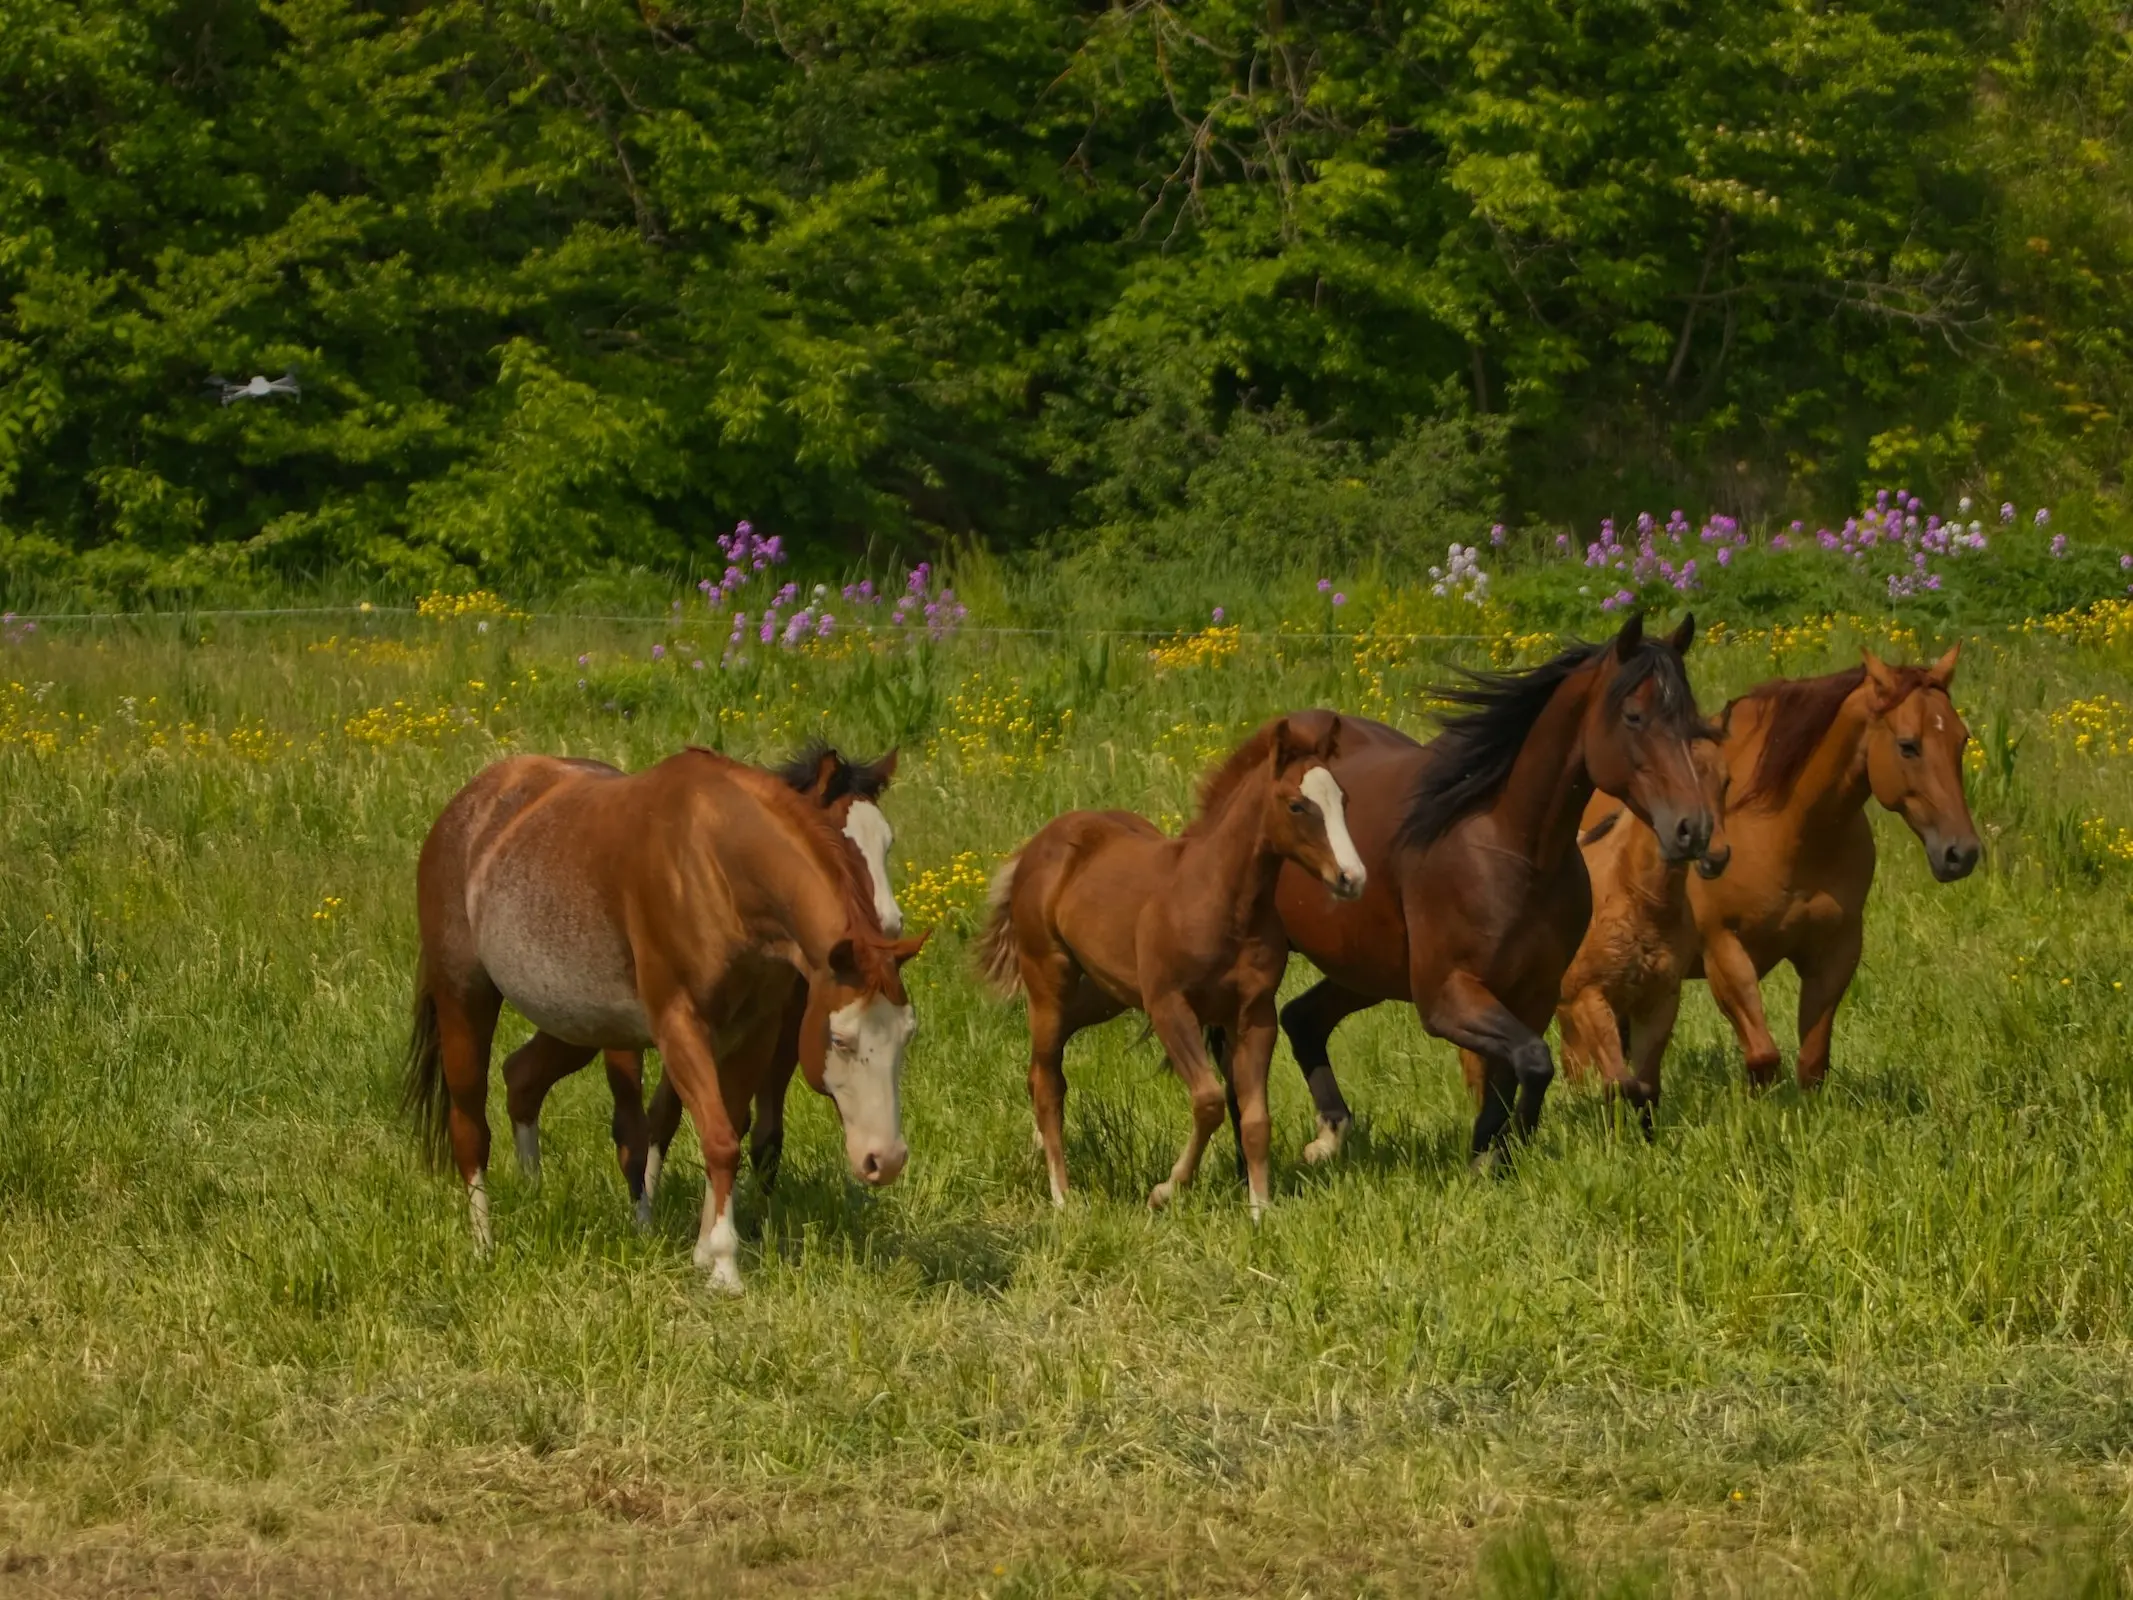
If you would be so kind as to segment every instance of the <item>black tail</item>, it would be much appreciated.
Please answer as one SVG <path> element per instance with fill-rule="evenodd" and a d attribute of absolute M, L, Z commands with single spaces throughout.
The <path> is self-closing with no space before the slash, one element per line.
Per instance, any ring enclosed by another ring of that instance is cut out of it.
<path fill-rule="evenodd" d="M 413 1017 L 403 1070 L 402 1109 L 414 1126 L 425 1160 L 436 1170 L 445 1167 L 449 1154 L 449 1095 L 442 1068 L 442 1058 L 436 1003 L 426 970 L 418 970 Z"/>

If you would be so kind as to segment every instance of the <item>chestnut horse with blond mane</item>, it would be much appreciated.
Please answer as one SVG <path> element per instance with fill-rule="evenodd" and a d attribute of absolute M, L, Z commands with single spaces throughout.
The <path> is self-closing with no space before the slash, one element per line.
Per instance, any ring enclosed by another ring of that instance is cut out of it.
<path fill-rule="evenodd" d="M 476 1247 L 489 1250 L 486 1095 L 491 1040 L 506 999 L 539 1030 L 526 1050 L 582 1065 L 596 1050 L 657 1048 L 698 1133 L 708 1176 L 696 1261 L 719 1289 L 740 1289 L 733 1194 L 748 1107 L 764 1084 L 793 983 L 809 985 L 798 1056 L 809 1083 L 836 1102 L 854 1176 L 873 1186 L 892 1182 L 905 1166 L 899 1084 L 903 1055 L 916 1026 L 900 970 L 925 941 L 892 941 L 881 929 L 863 869 L 821 812 L 773 775 L 695 748 L 631 776 L 593 762 L 523 755 L 486 768 L 451 800 L 428 834 L 418 863 L 419 965 L 404 1094 L 437 1159 L 449 1152 L 467 1186 Z"/>
<path fill-rule="evenodd" d="M 1343 718 L 1311 711 L 1263 725 L 1202 782 L 1197 815 L 1178 838 L 1167 838 L 1142 816 L 1124 811 L 1066 813 L 1038 832 L 996 875 L 980 951 L 980 968 L 1002 993 L 1025 992 L 1031 1033 L 1030 1095 L 1055 1205 L 1064 1205 L 1068 1183 L 1063 1142 L 1064 1050 L 1075 1033 L 1135 1008 L 1144 1012 L 1191 1097 L 1192 1131 L 1168 1179 L 1154 1186 L 1148 1202 L 1159 1209 L 1192 1180 L 1226 1106 L 1225 1089 L 1205 1049 L 1212 1030 L 1223 1037 L 1253 1217 L 1269 1203 L 1267 1075 L 1277 1028 L 1275 997 L 1289 953 L 1273 903 L 1277 875 L 1286 863 L 1338 898 L 1351 899 L 1363 891 L 1367 875 L 1347 832 L 1343 793 L 1328 769 L 1343 741 Z"/>
<path fill-rule="evenodd" d="M 1863 650 L 1861 666 L 1818 679 L 1768 681 L 1728 705 L 1723 718 L 1734 865 L 1717 883 L 1690 882 L 1686 906 L 1698 951 L 1684 966 L 1684 976 L 1704 976 L 1742 1046 L 1749 1080 L 1759 1088 L 1774 1082 L 1782 1059 L 1764 1015 L 1759 980 L 1781 961 L 1791 963 L 1799 977 L 1797 1083 L 1806 1090 L 1821 1085 L 1829 1068 L 1835 1014 L 1860 960 L 1865 905 L 1877 862 L 1868 799 L 1900 815 L 1920 840 L 1936 881 L 1955 882 L 1975 869 L 1981 847 L 1963 789 L 1963 756 L 1969 733 L 1948 692 L 1960 657 L 1958 645 L 1929 667 L 1889 665 Z M 1660 1065 L 1672 1021 L 1632 1043 L 1632 1062 L 1617 1084 L 1646 1105 L 1658 1099 Z M 1566 1054 L 1608 1068 L 1622 1058 L 1607 1049 L 1606 1022 L 1591 1014 L 1565 1015 Z M 1596 879 L 1596 893 L 1613 900 L 1623 887 L 1613 877 Z"/>
<path fill-rule="evenodd" d="M 1526 1136 L 1537 1125 L 1554 1067 L 1543 1034 L 1592 906 L 1577 842 L 1580 815 L 1595 788 L 1619 798 L 1656 828 L 1669 860 L 1688 860 L 1705 852 L 1714 826 L 1690 746 L 1713 736 L 1697 707 L 1682 661 L 1695 627 L 1687 618 L 1670 638 L 1648 638 L 1635 614 L 1611 642 L 1576 645 L 1528 671 L 1481 674 L 1437 694 L 1463 709 L 1428 746 L 1382 725 L 1350 719 L 1332 772 L 1348 799 L 1350 825 L 1369 874 L 1369 888 L 1355 904 L 1334 906 L 1299 872 L 1282 873 L 1276 900 L 1290 943 L 1326 975 L 1280 1014 L 1317 1108 L 1318 1130 L 1305 1159 L 1322 1160 L 1336 1153 L 1351 1119 L 1328 1058 L 1328 1039 L 1341 1019 L 1387 999 L 1411 999 L 1426 1031 L 1457 1044 L 1477 1108 L 1470 1149 L 1476 1164 L 1491 1163 L 1511 1135 Z"/>

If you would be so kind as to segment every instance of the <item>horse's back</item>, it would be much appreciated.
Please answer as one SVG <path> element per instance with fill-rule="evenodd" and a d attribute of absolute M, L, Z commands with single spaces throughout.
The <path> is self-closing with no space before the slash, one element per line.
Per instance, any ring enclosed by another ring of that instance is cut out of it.
<path fill-rule="evenodd" d="M 1024 947 L 1060 944 L 1106 989 L 1130 1003 L 1137 992 L 1134 932 L 1140 909 L 1167 877 L 1166 860 L 1176 847 L 1150 820 L 1130 811 L 1073 811 L 1056 818 L 1031 839 L 1019 855 L 1013 892 L 1015 925 Z"/>

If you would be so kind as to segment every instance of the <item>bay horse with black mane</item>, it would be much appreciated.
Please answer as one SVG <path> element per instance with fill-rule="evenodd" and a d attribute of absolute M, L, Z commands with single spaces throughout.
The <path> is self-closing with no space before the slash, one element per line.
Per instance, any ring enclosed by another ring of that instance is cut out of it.
<path fill-rule="evenodd" d="M 1031 1040 L 1028 1083 L 1055 1204 L 1064 1206 L 1068 1183 L 1063 1143 L 1064 1049 L 1075 1033 L 1132 1009 L 1143 1010 L 1191 1097 L 1192 1129 L 1169 1177 L 1151 1190 L 1149 1204 L 1160 1208 L 1192 1179 L 1226 1107 L 1225 1087 L 1208 1059 L 1209 1032 L 1224 1039 L 1252 1211 L 1257 1218 L 1269 1201 L 1267 1071 L 1276 1037 L 1275 998 L 1289 952 L 1273 902 L 1277 875 L 1286 867 L 1311 881 L 1315 894 L 1353 900 L 1368 878 L 1347 831 L 1343 792 L 1329 770 L 1350 725 L 1333 713 L 1311 711 L 1276 720 L 1261 727 L 1202 782 L 1197 816 L 1176 839 L 1166 837 L 1142 816 L 1125 811 L 1068 812 L 1039 831 L 996 875 L 979 953 L 981 970 L 1004 995 L 1020 988 L 1027 997 Z"/>
<path fill-rule="evenodd" d="M 1358 902 L 1333 906 L 1304 873 L 1283 871 L 1275 898 L 1289 942 L 1326 975 L 1280 1015 L 1313 1097 L 1319 1125 L 1305 1158 L 1320 1161 L 1336 1153 L 1352 1118 L 1328 1059 L 1329 1036 L 1343 1018 L 1385 1000 L 1411 999 L 1427 1032 L 1456 1044 L 1478 1105 L 1470 1147 L 1477 1165 L 1491 1161 L 1512 1132 L 1524 1137 L 1538 1124 L 1554 1065 L 1543 1035 L 1592 906 L 1577 842 L 1580 816 L 1595 788 L 1618 797 L 1654 826 L 1668 860 L 1692 860 L 1707 849 L 1714 823 L 1690 746 L 1714 735 L 1698 710 L 1682 661 L 1694 635 L 1689 618 L 1669 638 L 1649 638 L 1634 615 L 1611 642 L 1576 645 L 1528 671 L 1477 674 L 1437 693 L 1461 710 L 1427 746 L 1383 725 L 1349 719 L 1331 772 L 1348 798 L 1348 818 L 1370 882 Z"/>
<path fill-rule="evenodd" d="M 1829 1068 L 1834 1018 L 1861 956 L 1864 909 L 1876 867 L 1876 847 L 1866 808 L 1869 798 L 1901 816 L 1920 841 L 1935 880 L 1955 882 L 1975 869 L 1981 848 L 1963 788 L 1963 755 L 1969 734 L 1948 693 L 1960 657 L 1957 646 L 1929 667 L 1888 665 L 1866 650 L 1860 666 L 1821 678 L 1766 681 L 1726 706 L 1722 749 L 1731 788 L 1727 820 L 1736 848 L 1734 866 L 1720 881 L 1690 883 L 1685 907 L 1655 907 L 1628 900 L 1616 874 L 1595 875 L 1595 894 L 1620 903 L 1619 917 L 1646 923 L 1645 938 L 1689 938 L 1696 947 L 1681 976 L 1706 978 L 1742 1047 L 1750 1083 L 1761 1088 L 1775 1081 L 1781 1057 L 1764 1015 L 1758 980 L 1782 960 L 1799 976 L 1797 1081 L 1804 1090 L 1820 1086 Z M 1623 1086 L 1642 1101 L 1656 1101 L 1671 1011 L 1665 1027 L 1637 1050 Z M 1608 1019 L 1565 1017 L 1566 1051 L 1608 1062 L 1604 1042 L 1589 1036 Z"/>
<path fill-rule="evenodd" d="M 854 1176 L 873 1186 L 894 1181 L 908 1159 L 899 1124 L 901 1062 L 916 1024 L 900 972 L 925 941 L 890 939 L 882 930 L 863 868 L 825 815 L 774 775 L 694 748 L 632 776 L 594 762 L 522 755 L 487 767 L 452 799 L 426 837 L 417 871 L 421 942 L 405 1098 L 437 1159 L 449 1152 L 467 1186 L 476 1247 L 489 1250 L 486 1095 L 490 1049 L 501 1004 L 507 1000 L 539 1030 L 525 1051 L 579 1067 L 598 1050 L 657 1048 L 702 1144 L 708 1181 L 695 1260 L 719 1289 L 740 1289 L 733 1192 L 749 1105 L 763 1085 L 794 983 L 808 984 L 798 1060 L 811 1085 L 836 1103 Z"/>
<path fill-rule="evenodd" d="M 856 853 L 866 873 L 881 930 L 892 939 L 902 934 L 903 917 L 888 880 L 887 859 L 895 837 L 878 801 L 893 778 L 899 757 L 896 749 L 871 762 L 850 759 L 819 738 L 770 771 L 798 795 L 819 808 Z M 662 1077 L 647 1119 L 642 1096 L 643 1062 L 641 1052 L 611 1049 L 603 1053 L 613 1104 L 611 1127 L 618 1160 L 640 1226 L 648 1226 L 661 1170 L 684 1109 L 670 1077 Z M 798 1059 L 799 1033 L 807 1005 L 807 987 L 795 984 L 788 999 L 784 1023 L 749 1116 L 736 1130 L 750 1136 L 750 1162 L 765 1193 L 773 1186 L 782 1152 L 786 1094 Z M 536 1182 L 540 1172 L 539 1114 L 554 1084 L 586 1064 L 570 1056 L 528 1045 L 511 1055 L 503 1069 L 520 1170 Z"/>

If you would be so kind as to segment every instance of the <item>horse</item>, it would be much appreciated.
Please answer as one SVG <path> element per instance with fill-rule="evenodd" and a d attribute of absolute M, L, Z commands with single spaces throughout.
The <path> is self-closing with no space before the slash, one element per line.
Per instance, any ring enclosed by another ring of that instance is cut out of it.
<path fill-rule="evenodd" d="M 1275 900 L 1290 945 L 1320 968 L 1324 979 L 1284 1008 L 1280 1018 L 1313 1097 L 1318 1129 L 1304 1156 L 1318 1162 L 1336 1154 L 1352 1118 L 1329 1063 L 1328 1040 L 1341 1019 L 1385 1000 L 1410 1000 L 1427 1032 L 1456 1044 L 1477 1106 L 1470 1153 L 1476 1167 L 1491 1166 L 1537 1126 L 1554 1065 L 1542 1034 L 1590 912 L 1590 888 L 1577 846 L 1580 815 L 1595 788 L 1622 800 L 1656 830 L 1665 859 L 1684 862 L 1706 852 L 1714 823 L 1691 750 L 1714 733 L 1697 708 L 1682 660 L 1695 634 L 1689 617 L 1667 639 L 1648 638 L 1636 613 L 1610 642 L 1573 645 L 1538 667 L 1478 674 L 1434 692 L 1460 709 L 1427 746 L 1380 724 L 1350 719 L 1333 775 L 1349 799 L 1350 824 L 1369 873 L 1369 890 L 1353 904 L 1330 906 L 1303 874 L 1283 871 Z"/>
<path fill-rule="evenodd" d="M 1818 1088 L 1828 1073 L 1835 1014 L 1857 967 L 1863 940 L 1863 911 L 1876 866 L 1876 847 L 1865 807 L 1870 797 L 1900 815 L 1920 840 L 1936 881 L 1956 882 L 1974 870 L 1982 850 L 1963 790 L 1963 753 L 1969 734 L 1948 693 L 1959 659 L 1958 645 L 1929 667 L 1888 665 L 1864 649 L 1861 666 L 1821 678 L 1764 682 L 1725 707 L 1723 750 L 1734 797 L 1728 811 L 1736 863 L 1721 881 L 1690 884 L 1687 906 L 1695 948 L 1682 976 L 1705 978 L 1740 1042 L 1752 1087 L 1772 1085 L 1782 1060 L 1764 1015 L 1758 981 L 1781 961 L 1790 962 L 1799 978 L 1797 1083 L 1804 1089 Z M 1665 1029 L 1640 1054 L 1638 1093 L 1656 1101 Z"/>
<path fill-rule="evenodd" d="M 702 749 L 690 749 L 633 776 L 593 762 L 521 755 L 485 768 L 449 802 L 424 840 L 417 871 L 420 949 L 403 1099 L 436 1163 L 451 1155 L 467 1188 L 474 1245 L 485 1255 L 493 1248 L 485 1179 L 490 1139 L 485 1107 L 490 1049 L 501 1004 L 508 999 L 538 1030 L 524 1052 L 572 1071 L 599 1050 L 657 1048 L 698 1133 L 708 1178 L 695 1261 L 719 1290 L 741 1289 L 732 1199 L 748 1106 L 763 1085 L 794 983 L 809 985 L 798 1056 L 809 1083 L 836 1103 L 853 1176 L 872 1187 L 894 1182 L 909 1157 L 900 1129 L 900 1074 L 916 1021 L 900 974 L 925 943 L 884 934 L 862 869 L 826 816 L 775 776 Z"/>
<path fill-rule="evenodd" d="M 980 971 L 1004 997 L 1019 989 L 1027 996 L 1031 1041 L 1028 1084 L 1055 1205 L 1065 1205 L 1068 1183 L 1063 1141 L 1064 1050 L 1075 1033 L 1134 1008 L 1143 1011 L 1191 1096 L 1192 1131 L 1168 1178 L 1150 1192 L 1149 1205 L 1159 1210 L 1195 1176 L 1207 1142 L 1223 1119 L 1228 1098 L 1205 1049 L 1211 1029 L 1225 1041 L 1253 1217 L 1269 1202 L 1267 1072 L 1276 1035 L 1275 997 L 1289 954 L 1273 904 L 1276 876 L 1287 866 L 1343 900 L 1362 894 L 1368 876 L 1347 831 L 1343 791 L 1330 772 L 1347 726 L 1337 714 L 1313 712 L 1273 720 L 1260 728 L 1202 781 L 1196 818 L 1174 839 L 1130 811 L 1071 811 L 1042 828 L 995 876 L 979 952 Z"/>
<path fill-rule="evenodd" d="M 1675 1022 L 1682 979 L 1700 951 L 1689 903 L 1689 865 L 1663 860 L 1656 835 L 1611 797 L 1596 793 L 1586 809 L 1578 842 L 1591 881 L 1593 909 L 1586 933 L 1563 979 L 1557 1017 L 1563 1069 L 1572 1083 L 1598 1077 L 1611 1095 L 1619 1094 L 1636 1112 L 1646 1138 L 1653 1136 L 1659 1061 Z M 1693 863 L 1695 873 L 1706 880 L 1722 876 L 1732 858 L 1725 817 L 1730 774 L 1716 742 L 1693 746 L 1714 823 L 1710 845 Z"/>
<path fill-rule="evenodd" d="M 899 753 L 893 749 L 873 762 L 850 760 L 824 741 L 814 740 L 773 772 L 792 790 L 821 809 L 858 854 L 868 876 L 875 910 L 883 932 L 891 938 L 901 936 L 903 916 L 889 883 L 886 860 L 895 836 L 878 802 L 895 773 Z M 643 1064 L 640 1052 L 609 1049 L 603 1055 L 613 1104 L 611 1127 L 618 1158 L 639 1227 L 648 1227 L 660 1173 L 684 1109 L 670 1079 L 661 1079 L 647 1120 L 642 1094 Z M 782 1152 L 786 1093 L 798 1058 L 799 1031 L 808 1000 L 804 986 L 793 986 L 767 1075 L 756 1095 L 752 1117 L 739 1131 L 751 1134 L 750 1159 L 764 1193 L 772 1188 Z M 539 1113 L 551 1088 L 585 1063 L 551 1051 L 524 1048 L 514 1053 L 503 1067 L 520 1171 L 534 1182 L 540 1178 Z"/>

